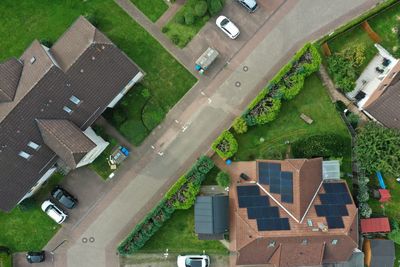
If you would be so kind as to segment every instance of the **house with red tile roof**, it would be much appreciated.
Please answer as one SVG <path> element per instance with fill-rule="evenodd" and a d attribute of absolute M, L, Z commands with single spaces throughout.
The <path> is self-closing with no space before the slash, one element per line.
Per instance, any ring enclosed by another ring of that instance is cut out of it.
<path fill-rule="evenodd" d="M 325 172 L 322 158 L 311 159 L 261 160 L 249 162 L 235 162 L 227 169 L 233 180 L 230 190 L 230 249 L 236 254 L 231 266 L 255 266 L 253 265 L 282 267 L 305 266 L 321 266 L 327 264 L 348 263 L 355 253 L 363 253 L 358 250 L 358 212 L 346 183 L 338 177 L 333 177 Z M 250 178 L 249 182 L 240 179 L 240 173 L 246 173 Z"/>

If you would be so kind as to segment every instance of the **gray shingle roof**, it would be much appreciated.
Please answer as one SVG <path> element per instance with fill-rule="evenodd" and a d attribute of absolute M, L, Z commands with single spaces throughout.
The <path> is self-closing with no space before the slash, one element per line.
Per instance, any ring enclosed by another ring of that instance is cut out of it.
<path fill-rule="evenodd" d="M 376 239 L 372 239 L 370 240 L 371 252 L 372 256 L 371 257 L 370 267 L 392 267 L 394 266 L 395 256 L 395 249 L 394 244 L 392 240 Z"/>
<path fill-rule="evenodd" d="M 0 209 L 10 211 L 16 204 L 36 183 L 45 172 L 54 165 L 58 157 L 44 142 L 36 121 L 49 119 L 68 120 L 84 131 L 101 115 L 108 105 L 140 70 L 128 57 L 113 44 L 91 43 L 66 71 L 59 68 L 46 51 L 38 42 L 34 41 L 21 58 L 24 63 L 21 77 L 14 101 L 0 104 Z M 28 161 L 18 155 L 21 150 L 33 156 Z M 31 141 L 41 146 L 39 150 L 34 150 L 26 145 Z M 69 100 L 72 95 L 78 97 L 81 101 L 77 106 Z M 63 110 L 64 105 L 70 107 L 73 111 L 70 115 Z M 36 59 L 32 65 L 29 60 L 33 55 Z M 76 27 L 83 24 L 78 23 Z"/>
<path fill-rule="evenodd" d="M 365 109 L 369 113 L 376 119 L 380 122 L 387 127 L 400 129 L 400 114 L 399 110 L 400 104 L 400 82 L 398 81 L 392 85 L 390 85 L 382 95 Z"/>
<path fill-rule="evenodd" d="M 13 101 L 17 88 L 20 78 L 23 66 L 22 63 L 15 58 L 12 58 L 0 64 L 0 103 Z"/>
<path fill-rule="evenodd" d="M 74 169 L 82 158 L 89 152 L 97 146 L 92 142 L 78 127 L 68 120 L 64 119 L 57 119 L 53 120 L 49 119 L 44 120 L 38 119 L 37 123 L 43 139 L 44 143 L 52 150 L 70 167 Z"/>
<path fill-rule="evenodd" d="M 201 234 L 212 234 L 212 235 L 224 233 L 227 231 L 229 223 L 229 199 L 227 195 L 216 195 L 214 196 L 197 196 L 195 204 L 195 229 L 196 233 Z"/>

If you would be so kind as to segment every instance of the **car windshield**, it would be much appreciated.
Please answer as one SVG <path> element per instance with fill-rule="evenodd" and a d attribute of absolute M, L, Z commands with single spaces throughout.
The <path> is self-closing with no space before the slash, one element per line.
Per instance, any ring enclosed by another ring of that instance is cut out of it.
<path fill-rule="evenodd" d="M 200 258 L 195 258 L 197 259 L 191 258 L 187 258 L 185 261 L 185 263 L 186 267 L 202 267 L 202 262 Z"/>
<path fill-rule="evenodd" d="M 223 26 L 227 25 L 230 21 L 226 18 L 221 21 L 221 26 Z"/>

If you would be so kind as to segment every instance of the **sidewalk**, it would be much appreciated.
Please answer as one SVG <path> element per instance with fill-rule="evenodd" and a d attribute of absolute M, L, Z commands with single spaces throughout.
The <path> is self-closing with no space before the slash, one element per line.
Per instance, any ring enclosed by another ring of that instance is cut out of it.
<path fill-rule="evenodd" d="M 184 4 L 185 2 L 185 0 L 176 0 L 169 8 L 156 22 L 156 26 L 160 29 L 173 17 L 175 16 L 175 15 Z"/>

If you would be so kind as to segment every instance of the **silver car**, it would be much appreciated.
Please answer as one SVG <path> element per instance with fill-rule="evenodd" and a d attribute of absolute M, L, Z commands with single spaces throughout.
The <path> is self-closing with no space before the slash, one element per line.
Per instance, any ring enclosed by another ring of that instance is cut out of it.
<path fill-rule="evenodd" d="M 237 2 L 238 2 L 243 6 L 250 12 L 251 12 L 251 13 L 256 11 L 258 7 L 256 0 L 237 0 Z"/>
<path fill-rule="evenodd" d="M 179 255 L 177 259 L 177 266 L 180 267 L 209 267 L 210 263 L 210 259 L 208 255 L 183 255 L 185 256 Z"/>
<path fill-rule="evenodd" d="M 216 25 L 226 34 L 232 39 L 236 39 L 239 36 L 240 32 L 236 25 L 226 17 L 222 15 L 218 17 L 216 21 Z"/>

